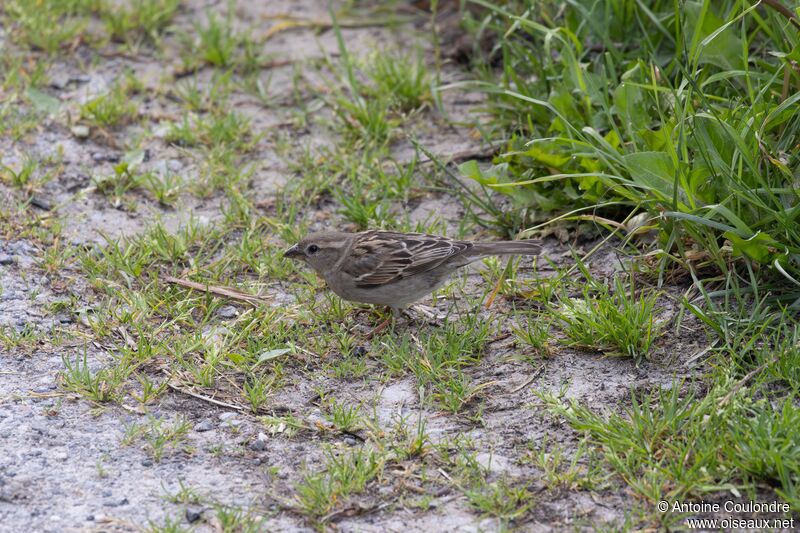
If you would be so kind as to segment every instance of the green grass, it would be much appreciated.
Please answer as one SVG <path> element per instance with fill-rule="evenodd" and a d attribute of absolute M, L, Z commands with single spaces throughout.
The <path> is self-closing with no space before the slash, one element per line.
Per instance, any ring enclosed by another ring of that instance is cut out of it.
<path fill-rule="evenodd" d="M 384 459 L 374 452 L 363 448 L 358 448 L 351 451 L 337 453 L 332 449 L 328 449 L 325 454 L 326 460 L 324 470 L 317 472 L 309 472 L 295 488 L 296 492 L 296 504 L 299 511 L 312 517 L 315 521 L 319 521 L 333 509 L 339 502 L 365 490 L 368 483 L 381 473 L 384 467 Z"/>
<path fill-rule="evenodd" d="M 66 357 L 63 358 L 64 370 L 61 374 L 61 384 L 64 389 L 81 395 L 95 402 L 107 402 L 118 398 L 122 387 L 133 369 L 130 363 L 119 361 L 116 365 L 102 368 L 96 372 L 91 370 L 87 362 L 87 357 L 84 352 L 83 359 L 79 356 L 72 360 Z"/>
<path fill-rule="evenodd" d="M 127 83 L 115 83 L 108 92 L 92 99 L 81 106 L 81 118 L 97 126 L 111 128 L 125 125 L 135 120 L 139 114 L 136 103 L 129 98 L 136 88 Z"/>
<path fill-rule="evenodd" d="M 160 525 L 152 521 L 149 521 L 147 527 L 143 529 L 146 533 L 188 533 L 193 530 L 182 525 L 183 517 L 170 518 L 168 517 L 164 519 L 163 524 Z"/>
<path fill-rule="evenodd" d="M 181 4 L 181 0 L 134 0 L 120 7 L 116 6 L 107 6 L 102 13 L 102 18 L 106 25 L 109 36 L 116 41 L 132 43 L 141 40 L 157 41 L 161 33 L 166 30 Z"/>
<path fill-rule="evenodd" d="M 530 459 L 543 473 L 543 477 L 548 488 L 553 491 L 564 490 L 597 490 L 602 487 L 607 476 L 603 471 L 600 461 L 592 455 L 593 451 L 587 451 L 587 443 L 583 440 L 573 453 L 572 457 L 568 457 L 564 447 L 557 443 L 552 443 L 546 438 L 540 443 L 530 443 L 531 450 Z"/>
<path fill-rule="evenodd" d="M 366 70 L 373 85 L 365 90 L 373 97 L 386 96 L 390 99 L 391 105 L 401 111 L 406 113 L 416 110 L 424 105 L 432 102 L 432 77 L 421 51 L 415 56 L 408 56 L 397 53 L 385 52 L 378 52 L 372 59 Z"/>
<path fill-rule="evenodd" d="M 214 14 L 210 12 L 207 15 L 207 21 L 205 25 L 199 25 L 195 28 L 199 41 L 198 50 L 201 54 L 201 57 L 209 64 L 220 67 L 225 67 L 231 64 L 240 40 L 235 34 L 231 26 L 231 18 L 220 19 Z"/>
<path fill-rule="evenodd" d="M 347 433 L 355 430 L 363 425 L 360 406 L 353 406 L 331 400 L 329 403 L 329 414 L 326 416 L 333 426 L 339 431 Z"/>
<path fill-rule="evenodd" d="M 499 518 L 504 522 L 518 518 L 524 514 L 536 504 L 533 497 L 524 486 L 517 487 L 510 485 L 507 480 L 500 480 L 476 489 L 468 489 L 466 493 L 467 499 L 471 507 L 483 514 Z"/>
<path fill-rule="evenodd" d="M 450 180 L 475 180 L 483 190 L 460 189 L 477 222 L 498 231 L 531 235 L 554 226 L 613 234 L 622 240 L 621 249 L 634 253 L 633 275 L 615 278 L 605 285 L 579 266 L 587 283 L 579 289 L 559 276 L 555 284 L 537 289 L 546 308 L 517 332 L 517 338 L 538 351 L 547 351 L 549 330 L 555 325 L 562 333 L 561 343 L 641 360 L 648 358 L 657 339 L 668 332 L 658 319 L 659 287 L 683 272 L 697 297 L 683 299 L 675 326 L 678 332 L 688 312 L 701 321 L 716 349 L 711 351 L 712 370 L 704 379 L 708 394 L 694 394 L 678 381 L 670 389 L 637 395 L 623 413 L 550 398 L 550 405 L 603 452 L 604 464 L 649 505 L 660 499 L 704 498 L 708 492 L 749 491 L 766 483 L 797 510 L 796 441 L 784 431 L 797 417 L 796 352 L 792 347 L 800 293 L 800 233 L 795 219 L 800 205 L 797 187 L 800 79 L 789 58 L 796 57 L 800 38 L 796 27 L 776 9 L 746 2 L 697 0 L 680 5 L 667 1 L 496 2 L 473 0 L 480 8 L 465 15 L 463 22 L 473 33 L 494 32 L 493 46 L 473 51 L 474 80 L 452 84 L 449 88 L 483 92 L 492 118 L 480 127 L 487 142 L 505 142 L 489 167 L 468 160 Z M 656 232 L 652 250 L 643 249 L 634 236 L 641 223 Z M 651 516 L 671 528 L 677 517 Z"/>
<path fill-rule="evenodd" d="M 634 1 L 573 2 L 561 13 L 556 2 L 545 2 L 537 9 L 528 9 L 525 2 L 512 2 L 503 7 L 476 0 L 489 9 L 484 24 L 505 34 L 500 46 L 503 74 L 474 82 L 471 86 L 488 94 L 495 136 L 503 130 L 509 141 L 491 169 L 481 170 L 470 163 L 461 167 L 465 175 L 511 197 L 517 207 L 526 207 L 535 223 L 556 217 L 572 221 L 580 211 L 620 216 L 637 209 L 646 211 L 659 231 L 663 271 L 692 247 L 706 251 L 708 261 L 725 273 L 748 262 L 759 270 L 759 279 L 771 284 L 787 303 L 798 301 L 800 234 L 794 221 L 797 194 L 792 185 L 792 169 L 797 166 L 796 143 L 800 120 L 792 110 L 799 98 L 795 74 L 785 59 L 798 45 L 797 30 L 774 9 L 754 10 L 749 4 L 730 0 L 719 2 L 697 1 L 679 10 L 672 1 L 654 1 L 647 7 Z M 642 48 L 611 45 L 629 39 L 641 39 Z M 582 46 L 584 42 L 598 43 L 598 48 Z"/>
<path fill-rule="evenodd" d="M 183 101 L 187 111 L 180 122 L 171 124 L 165 137 L 166 141 L 182 148 L 192 149 L 192 155 L 197 161 L 199 169 L 195 179 L 183 184 L 186 190 L 201 198 L 208 198 L 221 191 L 225 192 L 232 210 L 230 216 L 247 217 L 249 201 L 242 195 L 241 186 L 246 185 L 254 166 L 241 164 L 241 157 L 252 151 L 263 136 L 252 131 L 249 119 L 234 111 L 230 111 L 226 106 L 232 83 L 229 74 L 215 78 L 215 82 L 208 90 L 200 91 L 195 85 L 188 83 L 178 87 L 177 94 Z M 163 192 L 172 190 L 172 200 L 168 196 L 167 201 L 173 201 L 179 191 L 179 185 L 155 182 L 154 186 L 156 198 L 162 203 Z M 207 110 L 199 115 L 196 111 Z"/>
<path fill-rule="evenodd" d="M 532 318 L 528 318 L 526 324 L 515 328 L 514 332 L 518 341 L 531 347 L 538 355 L 547 356 L 551 354 L 550 342 L 551 340 L 551 321 L 541 316 L 537 316 Z"/>
<path fill-rule="evenodd" d="M 249 120 L 237 113 L 225 111 L 208 116 L 191 118 L 187 115 L 180 124 L 174 125 L 165 140 L 184 146 L 200 146 L 213 147 L 217 157 L 224 159 L 228 150 L 247 152 L 252 146 L 253 142 Z"/>
<path fill-rule="evenodd" d="M 244 533 L 256 533 L 263 531 L 265 519 L 250 511 L 234 506 L 216 505 L 215 514 L 216 521 L 220 526 L 221 531 L 234 531 Z"/>
<path fill-rule="evenodd" d="M 245 381 L 243 387 L 246 398 L 249 403 L 253 413 L 257 414 L 262 406 L 266 404 L 272 385 L 272 381 L 268 379 L 259 378 L 255 376 Z"/>
<path fill-rule="evenodd" d="M 456 413 L 461 411 L 477 397 L 486 384 L 478 384 L 463 369 L 479 362 L 486 342 L 492 330 L 492 325 L 473 316 L 465 319 L 460 323 L 448 322 L 440 328 L 421 331 L 418 340 L 391 333 L 379 339 L 377 355 L 390 375 L 402 375 L 409 372 L 414 374 L 420 386 L 429 390 L 431 399 L 439 406 L 450 412 Z"/>
<path fill-rule="evenodd" d="M 153 198 L 161 205 L 165 207 L 175 207 L 181 192 L 185 189 L 185 184 L 182 178 L 178 175 L 168 171 L 161 175 L 151 172 L 146 173 L 141 176 L 138 181 L 141 186 L 152 194 Z"/>
<path fill-rule="evenodd" d="M 186 419 L 178 419 L 173 423 L 167 423 L 162 419 L 150 417 L 146 423 L 132 423 L 125 428 L 124 434 L 121 444 L 126 447 L 142 440 L 145 444 L 145 448 L 151 456 L 155 462 L 160 462 L 167 450 L 177 448 L 183 444 L 191 425 Z"/>
<path fill-rule="evenodd" d="M 598 350 L 608 354 L 631 357 L 639 361 L 648 357 L 653 344 L 658 337 L 662 326 L 655 321 L 657 293 L 652 291 L 636 294 L 635 283 L 625 284 L 620 276 L 616 276 L 613 281 L 613 294 L 608 286 L 595 281 L 584 288 L 582 298 L 563 298 L 560 307 L 552 312 L 554 319 L 560 321 L 562 329 L 566 337 L 565 342 L 571 346 Z M 545 334 L 528 329 L 532 344 L 544 347 L 540 338 Z"/>
<path fill-rule="evenodd" d="M 26 324 L 23 328 L 19 329 L 8 325 L 4 325 L 0 326 L 0 349 L 9 353 L 16 350 L 27 349 L 32 349 L 43 339 L 43 335 L 34 328 L 30 324 Z"/>
<path fill-rule="evenodd" d="M 42 161 L 30 156 L 27 156 L 22 159 L 21 164 L 16 167 L 0 165 L 0 181 L 29 193 L 38 190 L 56 176 L 54 170 L 43 171 L 42 166 Z"/>
<path fill-rule="evenodd" d="M 49 61 L 43 60 L 33 62 L 23 54 L 9 49 L 0 60 L 0 79 L 2 79 L 2 83 L 0 87 L 4 92 L 14 90 L 21 92 L 31 89 L 38 89 L 46 84 Z"/>
<path fill-rule="evenodd" d="M 232 71 L 221 73 L 215 73 L 210 83 L 204 84 L 195 76 L 179 81 L 172 90 L 174 94 L 184 105 L 187 111 L 198 113 L 211 111 L 222 112 L 226 110 L 233 87 Z"/>
<path fill-rule="evenodd" d="M 101 0 L 43 0 L 35 2 L 24 0 L 11 0 L 4 3 L 4 14 L 13 22 L 12 33 L 18 42 L 35 50 L 42 50 L 48 53 L 54 53 L 64 47 L 70 47 L 92 37 L 85 32 L 89 21 L 89 16 L 100 9 Z"/>
<path fill-rule="evenodd" d="M 184 49 L 182 53 L 185 70 L 194 70 L 205 64 L 215 67 L 228 69 L 233 68 L 245 73 L 257 72 L 264 60 L 259 49 L 259 43 L 253 40 L 248 31 L 240 30 L 235 27 L 233 13 L 235 3 L 230 2 L 224 16 L 220 17 L 211 10 L 206 12 L 205 22 L 195 22 L 193 32 L 183 34 Z"/>
<path fill-rule="evenodd" d="M 32 49 L 45 51 L 49 54 L 66 53 L 82 44 L 99 45 L 107 39 L 132 45 L 137 45 L 144 41 L 156 43 L 162 33 L 166 30 L 181 4 L 181 0 L 130 0 L 123 2 L 115 2 L 111 0 L 11 0 L 5 3 L 4 13 L 12 22 L 12 30 L 17 42 Z M 99 18 L 105 27 L 105 33 L 97 32 L 90 24 L 92 17 Z"/>
<path fill-rule="evenodd" d="M 594 410 L 575 401 L 563 403 L 556 397 L 544 395 L 546 403 L 580 432 L 588 434 L 591 442 L 602 449 L 605 464 L 618 474 L 635 493 L 648 502 L 702 497 L 709 492 L 737 489 L 744 492 L 765 484 L 777 487 L 775 492 L 796 510 L 798 503 L 798 459 L 800 455 L 800 442 L 791 428 L 797 423 L 800 411 L 795 402 L 800 385 L 793 366 L 797 360 L 798 326 L 788 324 L 785 314 L 766 323 L 751 323 L 735 345 L 719 350 L 710 389 L 704 397 L 696 395 L 687 384 L 677 381 L 669 388 L 633 396 L 631 405 L 622 413 Z"/>
<path fill-rule="evenodd" d="M 233 319 L 224 321 L 225 330 L 215 312 L 227 302 L 203 294 L 158 283 L 158 276 L 165 273 L 182 275 L 173 267 L 193 263 L 201 269 L 189 279 L 204 279 L 213 284 L 230 285 L 232 278 L 263 269 L 276 273 L 282 270 L 287 278 L 292 270 L 267 264 L 287 261 L 277 253 L 268 258 L 254 253 L 268 247 L 284 248 L 268 241 L 266 226 L 255 226 L 243 232 L 237 227 L 208 232 L 191 223 L 178 233 L 172 234 L 157 226 L 140 237 L 120 242 L 110 242 L 100 253 L 90 252 L 79 256 L 82 268 L 101 295 L 108 298 L 106 306 L 98 306 L 86 322 L 98 338 L 114 338 L 116 328 L 124 328 L 135 343 L 135 350 L 124 341 L 119 347 L 124 357 L 110 368 L 131 368 L 132 363 L 143 364 L 165 356 L 185 386 L 215 389 L 226 383 L 230 400 L 255 413 L 268 406 L 271 396 L 284 385 L 284 361 L 292 361 L 292 345 L 307 347 L 305 326 L 315 327 L 313 317 L 302 317 L 266 306 L 243 310 Z M 73 389 L 95 397 L 101 388 L 96 383 L 109 378 L 71 370 Z M 160 393 L 159 381 L 140 376 L 140 384 L 134 398 L 143 404 Z M 123 399 L 124 395 L 115 380 L 110 390 L 121 395 L 108 393 L 103 399 Z M 322 350 L 327 341 L 321 337 Z"/>

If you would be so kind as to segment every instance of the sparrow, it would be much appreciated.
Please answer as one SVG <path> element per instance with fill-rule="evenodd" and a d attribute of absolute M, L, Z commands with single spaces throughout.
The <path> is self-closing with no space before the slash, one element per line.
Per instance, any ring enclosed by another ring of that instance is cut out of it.
<path fill-rule="evenodd" d="M 454 271 L 471 263 L 489 256 L 516 255 L 538 255 L 541 251 L 540 243 L 532 240 L 522 241 L 476 242 L 425 234 L 371 230 L 358 233 L 331 231 L 312 233 L 284 252 L 284 257 L 303 261 L 320 275 L 332 291 L 343 299 L 356 302 L 383 305 L 391 308 L 395 317 L 407 306 L 423 298 L 444 284 Z"/>

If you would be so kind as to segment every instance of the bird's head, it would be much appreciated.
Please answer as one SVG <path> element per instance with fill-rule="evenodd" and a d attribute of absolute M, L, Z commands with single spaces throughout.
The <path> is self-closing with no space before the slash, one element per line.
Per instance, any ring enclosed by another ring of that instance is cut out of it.
<path fill-rule="evenodd" d="M 332 270 L 349 246 L 352 234 L 330 231 L 332 232 L 319 232 L 310 234 L 284 252 L 284 257 L 303 261 L 323 276 Z"/>

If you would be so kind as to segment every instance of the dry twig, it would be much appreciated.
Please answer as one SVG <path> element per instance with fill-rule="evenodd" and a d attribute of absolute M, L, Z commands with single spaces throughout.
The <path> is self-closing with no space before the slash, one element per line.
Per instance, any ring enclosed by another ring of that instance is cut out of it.
<path fill-rule="evenodd" d="M 255 307 L 261 304 L 267 303 L 266 299 L 260 297 L 245 293 L 236 289 L 231 288 L 200 283 L 165 275 L 162 279 L 166 282 L 194 290 L 205 292 L 217 296 L 247 303 Z"/>

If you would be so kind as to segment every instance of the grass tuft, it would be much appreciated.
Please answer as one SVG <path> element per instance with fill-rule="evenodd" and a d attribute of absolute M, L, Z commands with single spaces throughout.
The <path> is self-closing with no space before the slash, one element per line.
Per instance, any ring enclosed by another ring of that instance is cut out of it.
<path fill-rule="evenodd" d="M 633 287 L 627 287 L 618 275 L 613 281 L 614 293 L 606 285 L 599 285 L 596 293 L 590 287 L 585 288 L 582 299 L 566 298 L 561 301 L 561 308 L 554 311 L 554 317 L 562 323 L 562 327 L 569 345 L 593 349 L 612 355 L 627 356 L 639 361 L 648 357 L 652 345 L 657 338 L 661 327 L 654 318 L 658 293 L 652 292 L 636 295 Z"/>

